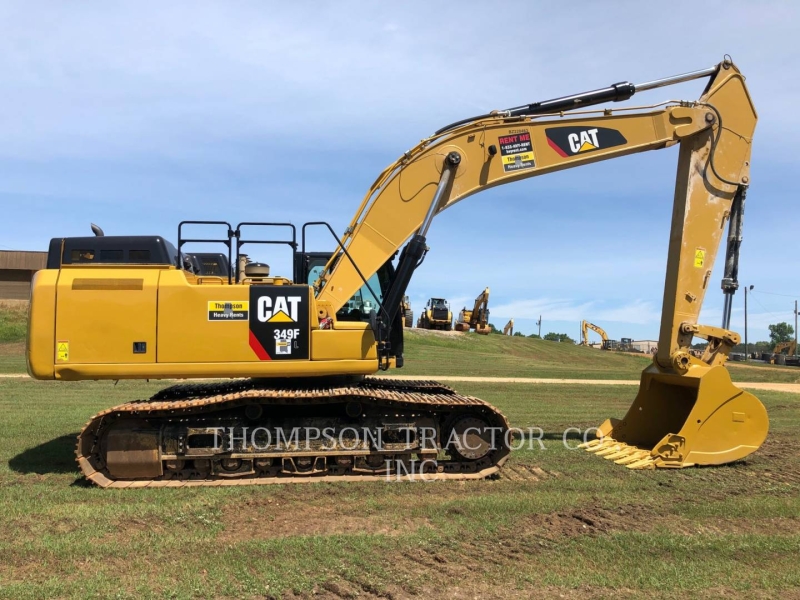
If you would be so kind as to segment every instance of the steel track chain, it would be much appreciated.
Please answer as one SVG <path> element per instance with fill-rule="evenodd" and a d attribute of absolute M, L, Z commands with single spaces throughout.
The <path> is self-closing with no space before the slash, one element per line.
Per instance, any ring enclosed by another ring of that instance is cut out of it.
<path fill-rule="evenodd" d="M 128 416 L 147 417 L 176 417 L 207 413 L 230 408 L 257 400 L 265 400 L 279 404 L 303 404 L 312 405 L 338 401 L 348 398 L 375 402 L 398 408 L 415 409 L 432 409 L 436 412 L 451 409 L 478 408 L 504 429 L 510 428 L 506 417 L 492 405 L 475 397 L 460 395 L 452 389 L 435 381 L 396 380 L 368 377 L 355 384 L 333 384 L 313 386 L 313 380 L 285 382 L 275 380 L 251 379 L 204 383 L 180 384 L 161 390 L 148 399 L 132 401 L 100 412 L 88 421 L 77 438 L 76 459 L 81 470 L 86 478 L 100 487 L 130 488 L 152 487 L 218 486 L 287 483 L 304 483 L 318 481 L 353 481 L 384 480 L 386 475 L 347 475 L 256 477 L 234 479 L 179 480 L 175 479 L 128 480 L 114 480 L 107 471 L 99 454 L 99 440 L 103 431 L 114 420 Z M 425 474 L 425 480 L 482 479 L 497 472 L 507 458 L 508 450 L 500 449 L 492 452 L 496 458 L 491 465 L 476 472 L 453 473 L 449 472 L 431 473 Z"/>

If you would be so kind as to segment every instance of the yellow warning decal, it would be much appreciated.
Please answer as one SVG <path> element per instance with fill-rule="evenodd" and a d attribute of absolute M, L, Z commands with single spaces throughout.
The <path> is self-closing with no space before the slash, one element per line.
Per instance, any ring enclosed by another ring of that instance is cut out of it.
<path fill-rule="evenodd" d="M 65 362 L 69 360 L 69 341 L 57 341 L 57 361 L 61 362 Z"/>
<path fill-rule="evenodd" d="M 223 301 L 208 301 L 208 321 L 246 321 L 249 317 L 249 301 L 234 301 L 227 300 Z"/>
<path fill-rule="evenodd" d="M 279 310 L 278 312 L 274 313 L 272 317 L 267 320 L 267 322 L 294 322 L 292 318 L 283 311 Z"/>
<path fill-rule="evenodd" d="M 705 264 L 705 260 L 706 252 L 703 248 L 696 248 L 694 256 L 694 268 L 703 268 Z"/>

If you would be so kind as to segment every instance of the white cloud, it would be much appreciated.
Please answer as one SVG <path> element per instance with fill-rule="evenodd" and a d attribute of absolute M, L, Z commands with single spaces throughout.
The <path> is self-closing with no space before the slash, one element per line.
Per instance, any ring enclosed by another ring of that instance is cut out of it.
<path fill-rule="evenodd" d="M 84 233 L 89 220 L 99 220 L 109 232 L 170 234 L 182 218 L 225 218 L 232 221 L 325 219 L 341 230 L 376 174 L 411 145 L 445 123 L 474 114 L 599 87 L 625 79 L 635 83 L 711 65 L 729 51 L 744 71 L 759 115 L 740 275 L 759 288 L 784 291 L 800 278 L 798 261 L 776 256 L 774 240 L 797 230 L 800 222 L 789 186 L 799 161 L 786 144 L 800 135 L 800 78 L 793 57 L 800 4 L 779 2 L 709 4 L 693 27 L 686 28 L 686 14 L 697 13 L 696 2 L 673 2 L 667 12 L 655 5 L 620 11 L 599 3 L 582 3 L 578 20 L 560 5 L 519 4 L 488 25 L 486 4 L 462 1 L 456 10 L 443 3 L 283 3 L 129 2 L 94 6 L 57 2 L 37 4 L 19 1 L 0 4 L 0 90 L 4 106 L 0 118 L 0 202 L 6 212 L 0 222 L 0 245 L 40 249 L 52 235 Z M 657 331 L 676 155 L 675 149 L 590 166 L 492 190 L 441 215 L 431 230 L 432 251 L 410 288 L 415 304 L 445 294 L 457 311 L 489 284 L 498 309 L 524 323 L 524 315 L 627 322 L 644 337 Z M 696 82 L 635 96 L 633 104 L 697 97 L 703 83 Z M 702 321 L 718 324 L 721 298 L 718 288 L 708 295 Z M 751 314 L 751 331 L 775 319 Z"/>

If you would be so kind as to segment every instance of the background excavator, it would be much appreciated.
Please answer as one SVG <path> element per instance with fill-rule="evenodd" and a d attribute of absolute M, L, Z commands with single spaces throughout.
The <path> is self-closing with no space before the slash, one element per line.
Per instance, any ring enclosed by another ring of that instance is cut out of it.
<path fill-rule="evenodd" d="M 514 320 L 510 319 L 506 324 L 503 329 L 503 335 L 513 336 L 514 332 Z"/>
<path fill-rule="evenodd" d="M 770 364 L 787 364 L 787 357 L 794 357 L 796 352 L 797 345 L 794 340 L 784 342 L 780 342 L 776 344 L 770 359 Z"/>
<path fill-rule="evenodd" d="M 234 274 L 201 276 L 183 269 L 181 223 L 177 248 L 159 236 L 56 238 L 50 244 L 47 266 L 33 280 L 27 348 L 28 371 L 34 378 L 73 381 L 100 379 L 227 378 L 221 381 L 173 385 L 148 398 L 113 407 L 94 416 L 79 435 L 76 456 L 87 479 L 103 487 L 218 485 L 295 481 L 409 478 L 415 469 L 433 479 L 483 478 L 497 471 L 508 457 L 507 420 L 493 406 L 434 382 L 402 381 L 363 377 L 404 363 L 400 307 L 410 280 L 429 248 L 427 236 L 433 219 L 441 211 L 483 189 L 634 153 L 680 145 L 667 261 L 658 352 L 643 373 L 638 394 L 624 418 L 606 420 L 586 449 L 632 468 L 679 467 L 725 463 L 746 457 L 760 446 L 769 430 L 766 410 L 753 395 L 734 386 L 723 363 L 740 336 L 729 330 L 731 301 L 735 290 L 745 193 L 750 182 L 750 152 L 757 116 L 740 71 L 727 59 L 714 67 L 641 84 L 619 83 L 600 89 L 497 111 L 453 123 L 412 147 L 379 175 L 332 253 L 307 251 L 305 241 L 309 226 L 332 230 L 326 223 L 305 224 L 300 245 L 290 224 L 220 224 Z M 238 253 L 255 225 L 277 227 L 287 235 L 274 243 L 287 244 L 295 255 L 292 277 L 274 276 L 256 262 L 239 267 Z M 699 100 L 666 102 L 644 107 L 591 107 L 630 99 L 635 93 L 698 78 L 709 80 Z M 725 299 L 722 328 L 697 323 L 726 224 L 728 236 L 722 285 Z M 688 352 L 694 336 L 709 341 L 704 355 L 697 359 Z"/>
<path fill-rule="evenodd" d="M 591 330 L 595 332 L 601 336 L 601 347 L 604 351 L 610 349 L 609 344 L 610 340 L 604 329 L 592 323 L 582 319 L 581 324 L 581 345 L 588 346 L 590 345 L 588 338 L 588 331 Z"/>
<path fill-rule="evenodd" d="M 773 351 L 774 354 L 785 354 L 790 356 L 795 354 L 797 343 L 793 340 L 790 341 L 777 343 Z"/>
<path fill-rule="evenodd" d="M 490 290 L 487 286 L 483 292 L 476 297 L 472 310 L 465 307 L 459 313 L 455 326 L 455 331 L 466 332 L 473 328 L 478 334 L 487 335 L 492 331 L 488 323 L 489 315 L 488 303 Z"/>

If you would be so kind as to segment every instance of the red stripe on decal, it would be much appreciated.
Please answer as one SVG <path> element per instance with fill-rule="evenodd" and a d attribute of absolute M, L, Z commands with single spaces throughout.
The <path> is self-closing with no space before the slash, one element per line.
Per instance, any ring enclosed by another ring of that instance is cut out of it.
<path fill-rule="evenodd" d="M 270 357 L 252 331 L 249 331 L 249 344 L 251 348 L 255 353 L 260 360 L 271 360 L 271 357 Z"/>
<path fill-rule="evenodd" d="M 551 148 L 557 152 L 561 157 L 567 158 L 569 155 L 562 150 L 559 146 L 548 137 L 547 138 L 548 144 L 549 144 Z"/>

